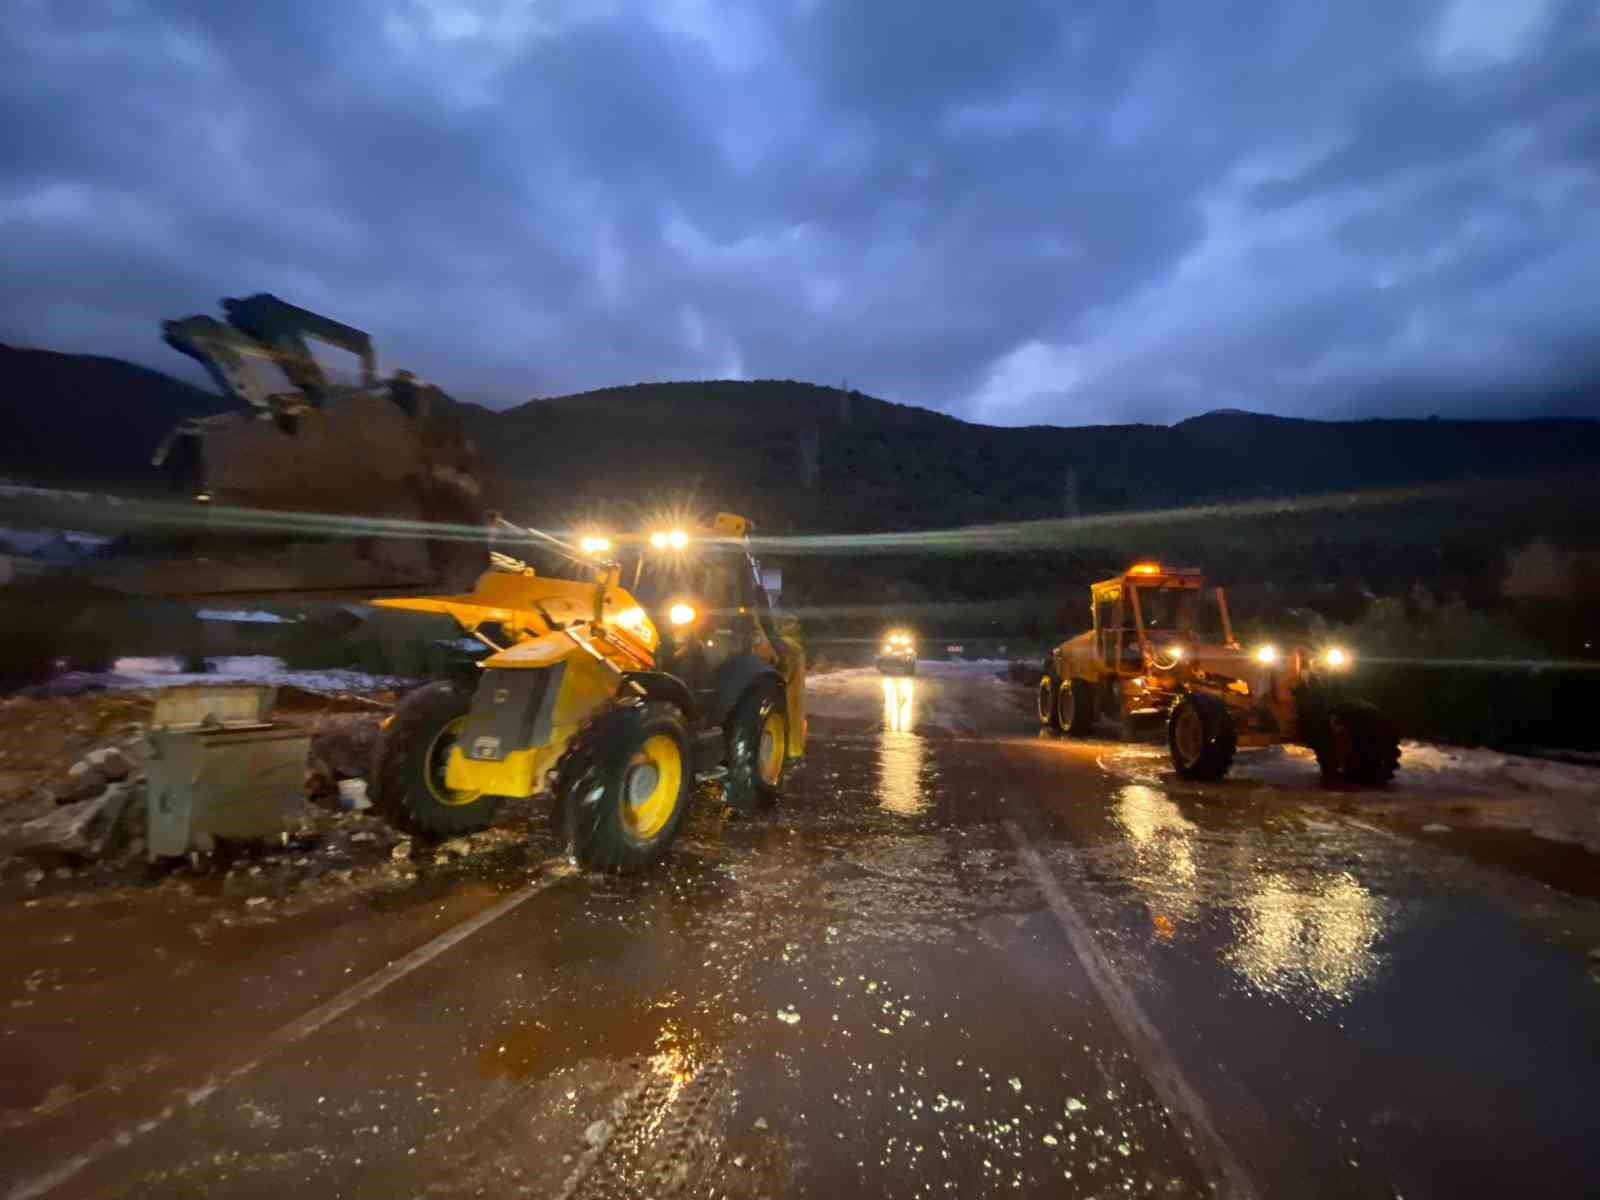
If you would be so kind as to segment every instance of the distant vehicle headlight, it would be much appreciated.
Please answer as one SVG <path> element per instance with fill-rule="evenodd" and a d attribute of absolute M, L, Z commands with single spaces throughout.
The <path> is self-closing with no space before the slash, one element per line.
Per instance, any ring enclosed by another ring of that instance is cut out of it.
<path fill-rule="evenodd" d="M 1272 665 L 1278 660 L 1279 652 L 1276 646 L 1271 644 L 1264 644 L 1255 650 L 1254 657 L 1259 664 L 1266 665 Z"/>
<path fill-rule="evenodd" d="M 668 614 L 670 622 L 675 626 L 686 626 L 695 621 L 697 614 L 693 606 L 682 602 L 671 605 Z"/>

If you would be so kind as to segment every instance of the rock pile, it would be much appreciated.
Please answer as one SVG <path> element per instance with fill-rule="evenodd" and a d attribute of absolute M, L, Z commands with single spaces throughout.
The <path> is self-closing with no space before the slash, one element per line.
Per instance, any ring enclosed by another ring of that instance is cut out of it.
<path fill-rule="evenodd" d="M 118 739 L 87 752 L 57 777 L 43 785 L 41 800 L 54 801 L 54 810 L 21 825 L 21 841 L 27 850 L 83 861 L 96 860 L 119 852 L 131 855 L 144 851 L 146 768 L 148 749 L 142 728 L 137 727 Z"/>

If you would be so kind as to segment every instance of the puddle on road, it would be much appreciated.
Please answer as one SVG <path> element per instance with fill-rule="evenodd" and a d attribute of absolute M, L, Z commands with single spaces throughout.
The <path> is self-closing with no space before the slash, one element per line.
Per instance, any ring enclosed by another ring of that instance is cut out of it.
<path fill-rule="evenodd" d="M 1390 907 L 1350 871 L 1320 868 L 1302 860 L 1293 871 L 1264 869 L 1263 863 L 1283 863 L 1282 847 L 1273 845 L 1271 834 L 1247 824 L 1210 835 L 1161 790 L 1144 784 L 1126 784 L 1118 789 L 1110 812 L 1127 845 L 1124 854 L 1099 853 L 1102 870 L 1112 856 L 1126 859 L 1125 877 L 1142 896 L 1155 938 L 1166 943 L 1216 935 L 1218 914 L 1229 936 L 1219 956 L 1254 990 L 1321 1011 L 1351 1000 L 1378 975 L 1383 960 L 1379 951 Z"/>
<path fill-rule="evenodd" d="M 1386 905 L 1348 873 L 1293 879 L 1283 874 L 1268 874 L 1255 880 L 1234 912 L 1235 940 L 1224 959 L 1258 991 L 1287 999 L 1315 996 L 1326 1005 L 1347 1003 L 1376 978 L 1383 959 L 1376 950 L 1384 932 Z"/>

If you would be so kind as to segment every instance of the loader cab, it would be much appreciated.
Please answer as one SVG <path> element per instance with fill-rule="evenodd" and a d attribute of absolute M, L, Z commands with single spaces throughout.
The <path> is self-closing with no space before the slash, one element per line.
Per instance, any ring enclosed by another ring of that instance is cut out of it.
<path fill-rule="evenodd" d="M 681 677 L 709 710 L 718 711 L 727 699 L 725 683 L 731 672 L 746 670 L 752 660 L 777 668 L 782 658 L 775 611 L 746 541 L 749 522 L 725 513 L 695 529 L 652 534 L 640 540 L 634 592 L 662 633 L 661 668 Z"/>

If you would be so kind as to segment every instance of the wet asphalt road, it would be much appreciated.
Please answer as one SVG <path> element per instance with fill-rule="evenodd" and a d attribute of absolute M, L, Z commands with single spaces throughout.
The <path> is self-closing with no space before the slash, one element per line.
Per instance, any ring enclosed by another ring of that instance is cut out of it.
<path fill-rule="evenodd" d="M 1584 1195 L 1600 1190 L 1600 998 L 1585 952 L 1600 945 L 1600 906 L 1378 827 L 1279 765 L 1199 788 L 1171 778 L 1159 747 L 1039 737 L 1029 695 L 976 666 L 929 668 L 908 681 L 855 671 L 814 681 L 811 755 L 780 810 L 736 823 L 700 800 L 671 860 L 649 876 L 618 881 L 570 872 L 546 830 L 467 870 L 439 870 L 400 892 L 353 897 L 292 919 L 219 927 L 154 897 L 0 909 L 9 1003 L 0 1019 L 0 1196 L 791 1196 L 1178 1195 L 1343 1196 Z"/>

